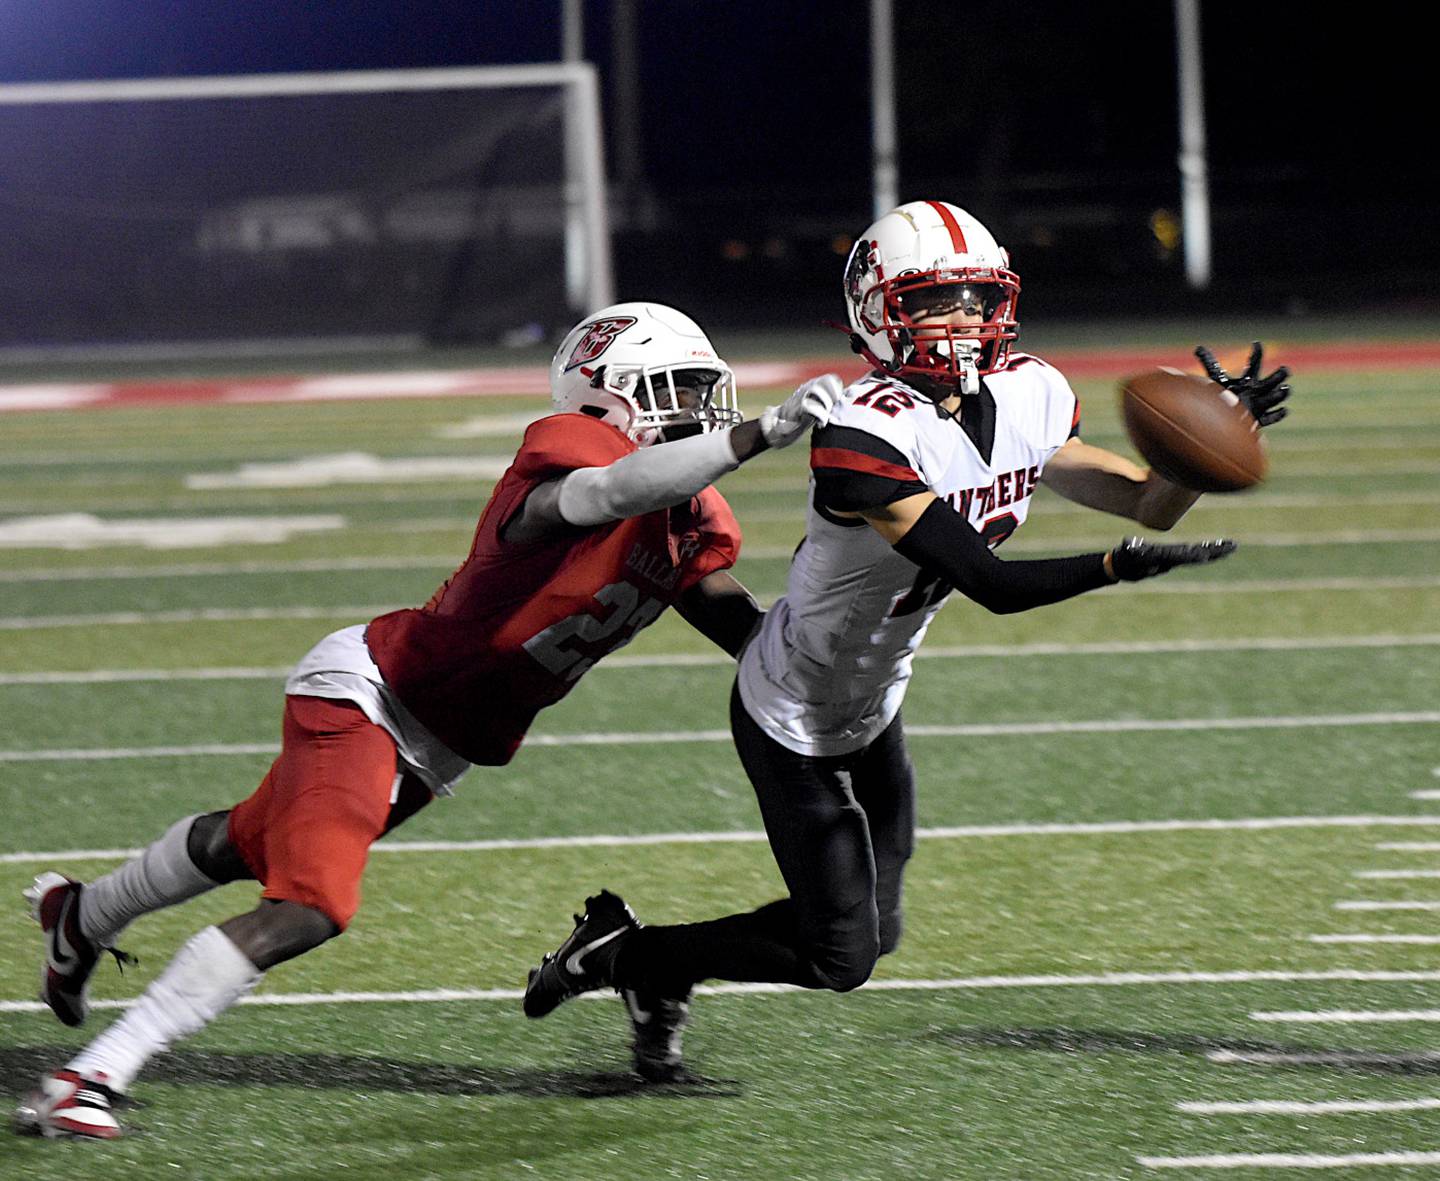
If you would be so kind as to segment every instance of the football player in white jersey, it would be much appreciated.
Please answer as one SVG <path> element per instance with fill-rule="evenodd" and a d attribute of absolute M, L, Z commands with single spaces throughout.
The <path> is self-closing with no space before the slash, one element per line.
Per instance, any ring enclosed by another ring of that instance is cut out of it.
<path fill-rule="evenodd" d="M 903 868 L 914 846 L 914 777 L 899 713 L 915 653 L 933 616 L 953 589 L 999 614 L 1027 610 L 1098 588 L 1224 557 L 1236 547 L 1230 540 L 1166 546 L 1131 538 L 1107 552 L 1031 561 L 1003 561 L 992 552 L 1026 520 L 1040 482 L 1069 500 L 1161 530 L 1172 528 L 1199 496 L 1109 451 L 1081 442 L 1079 401 L 1062 375 L 1039 358 L 1015 350 L 1019 280 L 988 230 L 965 211 L 947 203 L 923 200 L 898 207 L 871 226 L 851 252 L 844 279 L 853 346 L 874 364 L 812 436 L 812 479 L 806 534 L 791 564 L 787 588 L 741 656 L 730 712 L 737 749 L 758 796 L 765 827 L 790 895 L 753 912 L 685 926 L 641 927 L 626 905 L 606 890 L 590 900 L 572 935 L 531 974 L 524 1010 L 539 1017 L 575 993 L 610 984 L 622 992 L 631 1008 L 637 1070 L 653 1080 L 683 1077 L 678 1038 L 691 986 L 705 979 L 782 982 L 844 991 L 859 986 L 901 937 Z M 1200 348 L 1205 367 L 1266 426 L 1285 415 L 1286 369 L 1261 377 L 1258 344 L 1243 375 L 1232 379 Z"/>

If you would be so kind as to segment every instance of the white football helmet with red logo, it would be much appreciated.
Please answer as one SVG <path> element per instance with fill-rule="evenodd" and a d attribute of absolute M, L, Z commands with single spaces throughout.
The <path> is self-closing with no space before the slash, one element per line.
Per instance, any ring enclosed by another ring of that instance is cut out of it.
<path fill-rule="evenodd" d="M 692 319 L 680 311 L 657 303 L 631 302 L 609 306 L 585 318 L 565 336 L 553 358 L 550 373 L 552 401 L 557 413 L 584 413 L 611 423 L 643 446 L 659 440 L 667 428 L 710 431 L 742 422 L 732 370 L 715 352 L 707 336 Z"/>
<path fill-rule="evenodd" d="M 978 376 L 1003 368 L 1017 333 L 1018 277 L 1009 267 L 1009 255 L 978 220 L 955 205 L 937 201 L 917 201 L 895 208 L 866 229 L 851 251 L 845 270 L 844 285 L 849 322 L 857 339 L 856 348 L 881 369 L 900 376 L 920 376 L 971 392 L 978 387 Z M 964 324 L 924 323 L 917 320 L 962 310 L 971 313 Z"/>

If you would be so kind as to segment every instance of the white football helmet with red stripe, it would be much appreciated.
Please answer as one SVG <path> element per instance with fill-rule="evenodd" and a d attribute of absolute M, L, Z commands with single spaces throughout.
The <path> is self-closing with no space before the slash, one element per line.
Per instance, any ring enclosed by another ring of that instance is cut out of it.
<path fill-rule="evenodd" d="M 668 429 L 672 434 L 720 429 L 741 422 L 734 376 L 729 366 L 718 357 L 705 333 L 687 314 L 657 303 L 631 302 L 609 306 L 585 318 L 568 332 L 552 359 L 550 374 L 552 401 L 557 413 L 584 413 L 611 423 L 643 446 L 658 441 Z"/>
<path fill-rule="evenodd" d="M 917 201 L 895 208 L 866 229 L 851 251 L 845 270 L 844 284 L 849 323 L 858 340 L 856 346 L 873 364 L 895 375 L 923 377 L 970 392 L 974 374 L 987 374 L 1003 368 L 1017 333 L 1018 277 L 1009 267 L 1009 255 L 978 220 L 958 206 L 938 201 Z M 916 322 L 961 310 L 971 313 L 963 324 Z"/>

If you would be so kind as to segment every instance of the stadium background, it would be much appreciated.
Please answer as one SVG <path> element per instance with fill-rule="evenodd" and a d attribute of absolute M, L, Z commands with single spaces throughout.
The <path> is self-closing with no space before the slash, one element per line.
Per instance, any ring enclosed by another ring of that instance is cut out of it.
<path fill-rule="evenodd" d="M 517 1002 L 526 967 L 558 938 L 585 892 L 618 887 L 649 922 L 683 921 L 761 903 L 780 888 L 724 724 L 728 663 L 668 615 L 546 713 L 511 767 L 481 772 L 377 847 L 360 916 L 346 937 L 271 973 L 248 1006 L 152 1064 L 121 1117 L 135 1134 L 108 1147 L 0 1139 L 2 1181 L 83 1181 L 102 1176 L 233 1178 L 795 1178 L 1056 1181 L 1333 1168 L 1375 1178 L 1435 1169 L 1435 894 L 1440 701 L 1440 371 L 1425 47 L 1400 5 L 1374 4 L 1334 25 L 1305 9 L 1203 2 L 1216 281 L 1197 294 L 1151 217 L 1178 205 L 1171 7 L 1165 3 L 960 5 L 898 2 L 901 194 L 956 199 L 996 227 L 1023 274 L 1026 342 L 1063 365 L 1083 400 L 1087 440 L 1124 451 L 1113 385 L 1126 364 L 1186 363 L 1201 340 L 1233 365 L 1256 335 L 1297 372 L 1293 416 L 1271 433 L 1272 479 L 1249 494 L 1202 498 L 1175 537 L 1238 536 L 1234 560 L 1008 618 L 952 602 L 933 625 L 906 708 L 922 790 L 905 941 L 866 988 L 848 997 L 723 989 L 700 996 L 686 1044 L 697 1086 L 647 1090 L 627 1074 L 626 1022 L 613 996 L 526 1023 Z M 283 672 L 322 633 L 425 598 L 466 549 L 477 510 L 543 400 L 544 360 L 555 300 L 486 322 L 473 301 L 408 351 L 167 349 L 128 273 L 85 286 L 53 222 L 43 241 L 67 264 L 36 273 L 16 234 L 0 244 L 0 717 L 0 1096 L 9 1101 L 81 1042 L 34 1001 L 36 936 L 17 895 L 42 868 L 93 877 L 185 814 L 227 806 L 251 791 L 274 753 Z M 606 95 L 619 295 L 660 297 L 695 311 L 741 370 L 748 413 L 783 395 L 788 368 L 856 364 L 819 321 L 838 315 L 839 248 L 870 220 L 865 4 L 637 3 L 639 112 L 617 127 L 609 65 L 615 6 L 586 0 L 587 46 Z M 0 7 L 0 82 L 529 62 L 557 57 L 555 4 L 202 5 L 61 1 Z M 806 464 L 800 449 L 762 457 L 725 481 L 747 539 L 738 574 L 766 602 L 779 594 L 803 522 Z M 139 968 L 96 976 L 97 1024 L 146 985 L 191 931 L 253 905 L 254 887 L 240 884 L 136 924 L 126 936 Z M 1074 509 L 1042 490 L 1012 557 L 1114 545 L 1124 523 Z M 79 340 L 95 305 L 121 315 L 95 342 L 146 346 L 112 356 L 46 358 L 27 346 L 63 319 Z M 83 190 L 38 204 L 9 153 L 0 158 L 0 215 L 106 215 Z M 300 310 L 344 319 L 344 292 Z"/>
<path fill-rule="evenodd" d="M 1401 33 L 1403 8 L 1384 1 L 1344 24 L 1296 16 L 1282 6 L 1213 1 L 1201 5 L 1215 270 L 1209 291 L 1186 287 L 1174 223 L 1179 211 L 1174 20 L 1171 4 L 1132 0 L 1104 5 L 897 3 L 895 11 L 900 196 L 942 196 L 972 209 L 1010 247 L 1025 284 L 1023 308 L 1030 326 L 1119 315 L 1273 314 L 1282 318 L 1334 312 L 1367 322 L 1432 311 L 1440 268 L 1440 236 L 1433 234 L 1433 154 L 1425 147 L 1425 46 Z M 871 219 L 867 0 L 798 4 L 586 0 L 582 5 L 587 55 L 601 70 L 618 290 L 691 307 L 717 328 L 809 329 L 836 315 L 837 253 Z M 560 1 L 520 0 L 422 5 L 346 2 L 308 8 L 264 0 L 237 9 L 110 0 L 69 0 L 36 8 L 8 7 L 0 20 L 0 82 L 519 63 L 559 59 Z M 525 268 L 501 236 L 480 246 L 486 276 L 500 272 L 515 305 L 498 317 L 490 301 L 431 279 L 424 329 L 431 344 L 491 344 L 537 322 L 551 335 L 571 318 L 546 291 L 527 300 Z M 62 288 L 53 296 L 22 265 L 4 268 L 0 290 L 13 310 L 46 295 L 45 316 L 0 340 L 12 350 L 70 313 L 102 301 L 102 293 Z M 93 161 L 72 172 L 70 202 L 84 204 L 87 171 L 125 168 L 114 134 L 78 146 Z M 630 13 L 629 82 L 617 78 L 619 12 Z M 25 175 L 11 152 L 8 203 L 23 202 Z M 216 165 L 225 152 L 223 125 L 211 161 L 177 161 L 177 175 Z M 99 338 L 145 334 L 145 325 L 95 324 Z M 194 239 L 195 218 L 162 231 Z M 6 222 L 10 249 L 28 240 Z M 396 282 L 391 299 L 415 300 Z M 324 194 L 323 175 L 305 191 Z"/>

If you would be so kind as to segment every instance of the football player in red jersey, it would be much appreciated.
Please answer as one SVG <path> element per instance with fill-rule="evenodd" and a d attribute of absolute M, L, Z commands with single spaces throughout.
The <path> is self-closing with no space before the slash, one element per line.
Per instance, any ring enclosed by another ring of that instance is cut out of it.
<path fill-rule="evenodd" d="M 732 655 L 760 617 L 750 594 L 728 573 L 740 546 L 739 526 L 712 482 L 767 448 L 787 446 L 828 415 L 842 388 L 833 374 L 813 379 L 753 421 L 741 422 L 732 372 L 689 316 L 662 305 L 627 302 L 593 314 L 570 331 L 551 363 L 553 414 L 534 423 L 482 513 L 468 557 L 423 608 L 393 612 L 328 636 L 306 655 L 287 679 L 282 751 L 255 794 L 229 810 L 181 819 L 134 860 L 86 885 L 46 872 L 25 892 L 46 939 L 41 994 L 62 1023 L 79 1026 L 87 1016 L 86 984 L 97 962 L 131 920 L 231 881 L 256 879 L 265 886 L 258 907 L 194 935 L 130 1010 L 63 1067 L 46 1075 L 16 1113 L 20 1128 L 38 1134 L 108 1139 L 122 1132 L 111 1107 L 152 1055 L 198 1031 L 250 990 L 270 967 L 308 951 L 343 931 L 359 907 L 361 875 L 372 843 L 450 787 L 472 764 L 503 765 L 513 757 L 537 711 L 563 698 L 588 668 L 671 607 Z"/>
<path fill-rule="evenodd" d="M 812 440 L 812 488 L 805 535 L 793 558 L 787 588 L 741 656 L 731 707 L 732 732 L 790 896 L 748 913 L 687 925 L 642 927 L 621 900 L 607 890 L 590 899 L 572 934 L 530 974 L 524 1006 L 528 1016 L 543 1016 L 568 997 L 597 987 L 616 986 L 631 1010 L 636 1070 L 657 1081 L 684 1077 L 679 1041 L 692 985 L 706 979 L 779 982 L 844 991 L 859 986 L 901 937 L 903 872 L 914 840 L 915 784 L 900 715 L 916 649 L 952 589 L 1000 614 L 1031 609 L 1121 581 L 1133 581 L 1228 555 L 1234 542 L 1161 545 L 1133 538 L 1106 552 L 1030 561 L 1005 561 L 991 552 L 1025 522 L 1038 483 L 1075 502 L 1162 530 L 1172 527 L 1198 497 L 1110 451 L 1081 442 L 1079 401 L 1061 374 L 1036 356 L 1013 351 L 1019 281 L 989 231 L 961 208 L 923 200 L 888 213 L 862 235 L 847 264 L 844 285 L 854 343 L 876 368 L 851 386 Z M 1243 375 L 1232 379 L 1201 349 L 1205 368 L 1265 426 L 1285 415 L 1286 369 L 1261 378 L 1259 345 Z"/>

